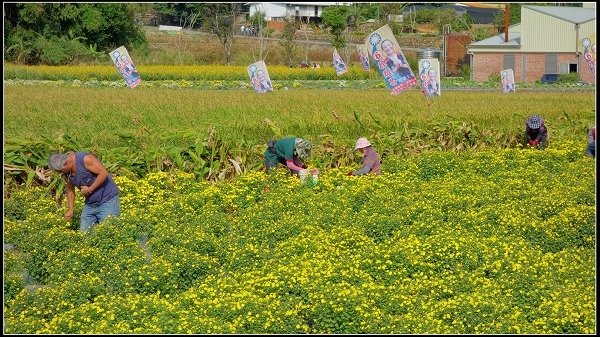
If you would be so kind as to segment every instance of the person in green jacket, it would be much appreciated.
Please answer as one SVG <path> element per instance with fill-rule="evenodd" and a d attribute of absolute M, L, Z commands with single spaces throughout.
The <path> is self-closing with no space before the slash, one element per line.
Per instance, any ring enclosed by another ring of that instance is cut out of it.
<path fill-rule="evenodd" d="M 301 138 L 291 137 L 287 138 L 283 138 L 276 141 L 269 141 L 267 145 L 267 149 L 264 154 L 265 160 L 266 172 L 268 173 L 279 164 L 286 166 L 293 174 L 297 174 L 301 170 L 306 169 L 306 165 L 302 162 L 309 158 L 311 154 L 311 150 L 312 146 L 311 142 Z"/>

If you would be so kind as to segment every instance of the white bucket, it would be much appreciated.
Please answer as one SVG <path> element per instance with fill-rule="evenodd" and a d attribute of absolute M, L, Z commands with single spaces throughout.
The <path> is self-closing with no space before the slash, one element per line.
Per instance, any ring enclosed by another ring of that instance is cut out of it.
<path fill-rule="evenodd" d="M 300 170 L 299 173 L 300 180 L 303 184 L 304 183 L 307 177 L 309 172 L 307 171 L 309 170 L 304 169 L 302 170 Z"/>
<path fill-rule="evenodd" d="M 318 183 L 319 175 L 319 170 L 317 169 L 313 169 L 312 171 L 311 169 L 312 179 L 313 185 L 316 185 Z"/>

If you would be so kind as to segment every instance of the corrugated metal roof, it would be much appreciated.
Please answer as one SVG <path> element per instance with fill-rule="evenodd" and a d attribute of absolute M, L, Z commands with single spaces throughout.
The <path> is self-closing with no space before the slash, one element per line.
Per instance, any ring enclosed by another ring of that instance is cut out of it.
<path fill-rule="evenodd" d="M 489 47 L 503 47 L 501 46 L 510 47 L 516 47 L 520 46 L 521 38 L 521 32 L 510 32 L 510 27 L 509 29 L 508 38 L 508 42 L 504 42 L 505 34 L 503 33 L 497 35 L 477 42 L 472 43 L 467 47 L 471 48 L 484 47 L 482 48 Z"/>
<path fill-rule="evenodd" d="M 404 7 L 403 6 L 401 13 L 404 14 L 408 13 L 410 11 L 414 12 L 417 11 L 425 9 L 436 9 L 439 7 L 435 7 L 430 5 L 428 5 L 411 4 Z"/>
<path fill-rule="evenodd" d="M 524 5 L 523 7 L 560 19 L 566 21 L 576 24 L 580 24 L 596 19 L 596 12 L 595 8 L 572 7 L 560 6 L 557 7 L 553 6 L 538 6 Z"/>
<path fill-rule="evenodd" d="M 460 3 L 457 3 L 457 5 L 462 5 L 477 8 L 488 8 L 503 9 L 505 8 L 505 4 L 493 4 L 487 3 L 469 2 L 464 2 Z"/>
<path fill-rule="evenodd" d="M 570 7 L 560 6 L 538 6 L 524 5 L 525 8 L 545 14 L 568 22 L 581 24 L 596 19 L 595 8 Z M 472 48 L 501 47 L 515 47 L 520 45 L 521 36 L 520 32 L 511 32 L 511 28 L 519 25 L 521 23 L 509 26 L 508 42 L 504 42 L 504 33 L 476 42 L 472 43 L 467 47 Z"/>

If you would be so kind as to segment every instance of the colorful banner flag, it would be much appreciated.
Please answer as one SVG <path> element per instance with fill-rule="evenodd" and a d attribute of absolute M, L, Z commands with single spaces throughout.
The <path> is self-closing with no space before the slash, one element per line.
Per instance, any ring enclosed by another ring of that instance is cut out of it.
<path fill-rule="evenodd" d="M 514 76 L 513 69 L 505 69 L 500 72 L 501 81 L 503 90 L 504 93 L 514 92 L 515 90 Z"/>
<path fill-rule="evenodd" d="M 131 88 L 135 87 L 141 83 L 141 78 L 126 49 L 124 46 L 122 46 L 110 52 L 109 54 L 115 65 L 118 69 L 122 75 L 127 85 Z"/>
<path fill-rule="evenodd" d="M 386 84 L 393 94 L 397 94 L 405 90 L 410 88 L 416 84 L 417 80 L 399 46 L 389 26 L 385 25 L 372 33 L 368 36 L 365 44 L 365 48 L 374 60 L 375 65 L 383 77 Z"/>
<path fill-rule="evenodd" d="M 589 67 L 595 78 L 596 76 L 596 44 L 595 33 L 593 33 L 587 37 L 582 39 L 581 44 L 584 50 L 583 55 L 588 64 Z"/>
<path fill-rule="evenodd" d="M 250 79 L 256 92 L 261 93 L 265 93 L 269 91 L 274 91 L 269 75 L 267 71 L 265 63 L 261 60 L 256 62 L 252 64 L 247 68 Z"/>
<path fill-rule="evenodd" d="M 338 76 L 343 74 L 347 72 L 347 68 L 345 64 L 339 54 L 337 50 L 337 49 L 334 48 L 333 57 L 333 65 L 335 69 Z"/>
<path fill-rule="evenodd" d="M 419 78 L 421 87 L 427 97 L 437 97 L 441 96 L 440 77 L 439 78 L 440 67 L 439 60 L 434 58 L 430 58 L 426 59 L 419 59 L 418 64 L 419 70 Z"/>
<path fill-rule="evenodd" d="M 365 46 L 358 45 L 357 48 L 360 61 L 362 67 L 365 72 L 369 72 L 370 70 L 370 66 L 369 57 L 367 53 L 365 52 L 364 47 Z"/>

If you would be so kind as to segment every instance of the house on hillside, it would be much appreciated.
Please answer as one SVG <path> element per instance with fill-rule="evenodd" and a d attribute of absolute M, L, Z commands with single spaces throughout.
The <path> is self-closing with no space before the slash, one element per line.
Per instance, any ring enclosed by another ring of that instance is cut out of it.
<path fill-rule="evenodd" d="M 282 22 L 285 17 L 291 17 L 305 23 L 320 23 L 323 9 L 329 6 L 338 5 L 348 5 L 351 3 L 333 3 L 311 2 L 293 2 L 291 3 L 247 3 L 249 6 L 249 15 L 251 16 L 257 12 L 261 12 L 265 13 L 265 19 L 270 26 L 276 26 L 278 25 L 273 23 L 269 24 L 269 22 Z"/>
<path fill-rule="evenodd" d="M 533 82 L 540 79 L 544 73 L 578 73 L 583 81 L 590 83 L 595 83 L 595 75 L 590 69 L 583 55 L 581 40 L 592 35 L 595 43 L 596 21 L 596 9 L 594 3 L 584 3 L 583 7 L 543 6 L 522 5 L 521 10 L 521 22 L 508 27 L 507 32 L 487 39 L 469 44 L 467 50 L 470 55 L 471 79 L 478 81 L 485 81 L 492 75 L 496 75 L 503 69 L 513 69 L 516 82 Z"/>

